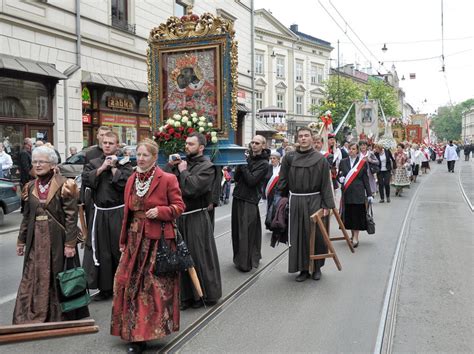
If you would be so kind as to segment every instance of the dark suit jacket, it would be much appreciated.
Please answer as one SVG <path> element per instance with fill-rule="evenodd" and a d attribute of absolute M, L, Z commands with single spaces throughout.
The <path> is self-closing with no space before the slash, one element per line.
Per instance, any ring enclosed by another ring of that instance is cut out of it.
<path fill-rule="evenodd" d="M 395 161 L 393 156 L 390 150 L 386 149 L 384 149 L 386 157 L 386 165 L 387 171 L 391 171 L 395 165 Z M 378 161 L 378 165 L 380 169 L 381 167 L 381 165 L 380 154 L 377 152 L 374 153 Z"/>
<path fill-rule="evenodd" d="M 20 182 L 22 186 L 26 184 L 29 181 L 33 179 L 33 178 L 30 174 L 30 172 L 32 168 L 32 156 L 31 152 L 26 150 L 22 150 L 20 153 L 19 158 L 19 160 Z"/>
<path fill-rule="evenodd" d="M 358 175 L 347 189 L 343 189 L 343 196 L 345 204 L 365 204 L 366 197 L 372 196 L 367 172 L 368 164 L 366 163 L 363 168 L 359 171 Z M 349 158 L 343 158 L 339 166 L 339 176 L 343 176 L 346 177 L 349 172 L 351 168 Z M 359 162 L 359 158 L 358 156 L 355 163 Z"/>
<path fill-rule="evenodd" d="M 161 223 L 165 221 L 165 239 L 173 239 L 175 235 L 172 222 L 181 215 L 185 208 L 177 178 L 172 174 L 164 172 L 158 167 L 156 167 L 155 174 L 145 201 L 145 211 L 158 206 L 158 216 L 155 220 L 146 218 L 144 230 L 146 238 L 159 239 L 161 236 Z M 136 172 L 130 176 L 127 182 L 124 193 L 125 199 L 124 215 L 120 238 L 120 248 L 125 247 L 127 241 L 130 213 L 130 208 L 131 198 L 135 181 Z"/>

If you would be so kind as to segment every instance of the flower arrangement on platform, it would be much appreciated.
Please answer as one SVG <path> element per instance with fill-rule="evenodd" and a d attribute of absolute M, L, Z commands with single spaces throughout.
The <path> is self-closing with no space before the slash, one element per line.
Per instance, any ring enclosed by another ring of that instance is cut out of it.
<path fill-rule="evenodd" d="M 196 132 L 203 134 L 206 138 L 208 143 L 217 144 L 218 142 L 217 133 L 213 127 L 213 123 L 209 121 L 206 117 L 200 116 L 195 112 L 190 113 L 188 110 L 182 110 L 180 114 L 176 113 L 170 118 L 154 133 L 154 137 L 159 146 L 160 150 L 167 156 L 174 153 L 185 151 L 185 142 L 187 138 L 191 133 Z"/>

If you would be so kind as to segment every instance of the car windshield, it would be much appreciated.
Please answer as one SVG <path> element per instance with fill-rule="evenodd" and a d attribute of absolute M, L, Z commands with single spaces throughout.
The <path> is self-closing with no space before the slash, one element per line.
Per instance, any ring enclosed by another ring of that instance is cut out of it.
<path fill-rule="evenodd" d="M 80 152 L 68 158 L 65 163 L 68 164 L 85 164 L 85 156 L 84 152 Z"/>

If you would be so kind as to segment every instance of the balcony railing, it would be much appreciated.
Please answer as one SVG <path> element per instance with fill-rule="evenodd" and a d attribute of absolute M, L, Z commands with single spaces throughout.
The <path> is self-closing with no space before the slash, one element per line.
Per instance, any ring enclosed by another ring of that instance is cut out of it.
<path fill-rule="evenodd" d="M 112 26 L 121 30 L 125 31 L 129 33 L 134 34 L 136 33 L 136 25 L 134 24 L 129 24 L 127 20 L 123 19 L 120 18 L 115 15 L 112 15 Z"/>

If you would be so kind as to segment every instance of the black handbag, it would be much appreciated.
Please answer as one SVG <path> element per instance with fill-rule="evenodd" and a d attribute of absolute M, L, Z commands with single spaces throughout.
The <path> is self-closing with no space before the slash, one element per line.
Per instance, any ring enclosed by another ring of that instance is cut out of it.
<path fill-rule="evenodd" d="M 176 246 L 176 250 L 171 250 L 164 236 L 165 224 L 166 223 L 162 222 L 161 232 L 161 236 L 159 240 L 158 248 L 156 257 L 154 274 L 158 276 L 159 275 L 187 270 L 189 268 L 194 267 L 194 262 L 187 246 L 184 241 L 182 236 L 175 224 L 176 235 L 175 238 Z"/>
<path fill-rule="evenodd" d="M 375 234 L 375 224 L 373 216 L 372 204 L 370 202 L 369 205 L 367 209 L 366 217 L 367 223 L 367 230 L 366 230 L 368 234 Z"/>
<path fill-rule="evenodd" d="M 380 172 L 380 168 L 378 164 L 372 163 L 368 163 L 371 175 L 372 174 L 376 174 Z"/>

